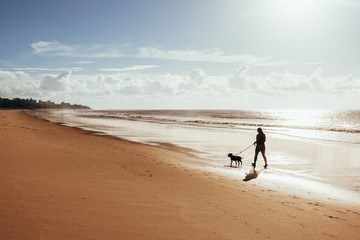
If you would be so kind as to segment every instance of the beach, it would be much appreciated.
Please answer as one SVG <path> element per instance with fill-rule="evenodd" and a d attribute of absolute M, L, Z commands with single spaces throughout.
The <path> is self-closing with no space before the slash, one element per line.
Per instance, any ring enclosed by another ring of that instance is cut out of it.
<path fill-rule="evenodd" d="M 1 110 L 0 115 L 0 239 L 292 239 L 357 239 L 360 235 L 360 205 L 341 201 L 329 201 L 279 191 L 277 186 L 263 188 L 253 181 L 243 181 L 243 176 L 236 179 L 192 168 L 180 163 L 191 163 L 196 156 L 185 151 L 175 151 L 161 147 L 146 145 L 108 136 L 99 136 L 91 132 L 64 126 L 32 117 L 21 111 Z"/>

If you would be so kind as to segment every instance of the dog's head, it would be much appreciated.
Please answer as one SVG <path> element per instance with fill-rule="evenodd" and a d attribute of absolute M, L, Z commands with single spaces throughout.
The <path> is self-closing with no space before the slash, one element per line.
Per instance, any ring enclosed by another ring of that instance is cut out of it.
<path fill-rule="evenodd" d="M 229 157 L 233 156 L 233 154 L 231 153 L 229 153 L 228 156 Z"/>

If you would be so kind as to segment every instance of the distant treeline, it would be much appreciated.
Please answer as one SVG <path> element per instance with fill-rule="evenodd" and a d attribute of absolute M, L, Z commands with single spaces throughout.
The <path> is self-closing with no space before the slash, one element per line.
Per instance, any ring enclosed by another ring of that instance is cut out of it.
<path fill-rule="evenodd" d="M 34 100 L 32 98 L 28 99 L 12 98 L 14 99 L 1 98 L 0 96 L 0 108 L 13 109 L 48 109 L 52 108 L 59 109 L 57 108 L 76 109 L 91 109 L 87 106 L 62 102 L 60 104 L 56 104 L 56 103 L 50 101 Z"/>

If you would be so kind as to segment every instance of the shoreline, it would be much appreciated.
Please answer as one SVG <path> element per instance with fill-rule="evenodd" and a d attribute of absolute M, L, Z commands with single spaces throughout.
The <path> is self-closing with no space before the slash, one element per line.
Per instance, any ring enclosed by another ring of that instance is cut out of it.
<path fill-rule="evenodd" d="M 217 175 L 182 166 L 178 161 L 191 162 L 192 156 L 158 147 L 151 146 L 106 136 L 87 134 L 85 130 L 77 129 L 42 120 L 19 111 L 1 110 L 0 115 L 1 134 L 0 139 L 0 191 L 4 193 L 0 199 L 0 239 L 111 239 L 115 238 L 134 239 L 274 239 L 318 239 L 322 238 L 353 239 L 359 236 L 360 207 L 339 202 L 331 204 L 291 195 L 284 194 L 276 189 L 264 189 L 250 182 L 238 181 Z"/>
<path fill-rule="evenodd" d="M 340 147 L 354 147 L 353 144 L 340 142 L 327 143 L 319 140 L 280 136 L 276 132 L 268 131 L 267 155 L 270 160 L 270 167 L 266 170 L 257 167 L 258 172 L 265 172 L 254 183 L 263 188 L 271 188 L 275 185 L 286 194 L 301 195 L 313 200 L 331 201 L 338 200 L 353 204 L 357 204 L 360 200 L 360 187 L 356 182 L 360 179 L 355 173 L 339 168 L 338 162 L 328 161 L 327 156 L 332 154 L 337 159 L 346 153 L 350 159 L 349 148 L 339 151 Z M 226 143 L 220 148 L 214 146 L 214 142 L 208 142 L 208 139 L 204 138 L 193 141 L 188 141 L 193 136 L 189 135 L 189 128 L 196 137 L 201 132 L 197 126 L 186 125 L 187 132 L 181 126 L 165 125 L 165 132 L 160 122 L 156 123 L 139 121 L 134 122 L 115 118 L 116 121 L 104 122 L 102 118 L 99 123 L 93 115 L 78 119 L 68 114 L 64 120 L 62 114 L 39 114 L 31 115 L 43 119 L 47 119 L 58 124 L 83 130 L 93 132 L 97 135 L 108 136 L 128 141 L 166 149 L 186 154 L 195 161 L 182 165 L 196 170 L 200 169 L 204 172 L 208 172 L 236 180 L 244 176 L 246 180 L 251 169 L 250 164 L 253 158 L 253 151 L 249 150 L 240 155 L 243 157 L 243 167 L 237 169 L 229 168 L 227 154 L 223 149 L 229 149 L 228 142 L 236 142 L 236 145 L 232 144 L 231 149 L 236 149 L 238 144 L 253 140 L 255 130 L 243 129 L 237 129 L 236 134 L 230 133 L 231 129 L 216 128 L 207 130 L 205 134 L 213 139 L 224 138 Z M 344 181 L 344 177 L 332 179 L 326 174 L 339 175 L 340 171 L 343 176 L 347 176 L 348 180 Z M 196 144 L 211 145 L 216 148 L 209 148 L 207 153 L 203 148 Z M 181 133 L 169 138 L 163 136 L 169 131 L 170 135 L 176 131 Z M 225 130 L 225 135 L 213 135 L 214 131 L 224 133 Z M 281 163 L 277 162 L 284 157 L 288 158 Z M 236 135 L 236 138 L 228 139 L 229 135 Z M 355 158 L 357 154 L 352 150 L 352 154 Z M 305 160 L 318 163 L 311 164 Z M 294 169 L 291 165 L 297 165 Z M 260 155 L 259 160 L 262 160 Z"/>
<path fill-rule="evenodd" d="M 64 122 L 59 122 L 51 121 L 45 118 L 29 114 L 26 110 L 20 110 L 31 117 L 41 120 L 56 124 L 62 127 L 65 127 L 81 131 L 88 135 L 93 136 L 103 137 L 115 140 L 118 140 L 140 145 L 147 146 L 164 149 L 177 152 L 179 153 L 186 154 L 194 158 L 198 158 L 194 153 L 198 152 L 194 149 L 183 147 L 173 144 L 165 142 L 153 142 L 157 145 L 154 145 L 142 142 L 137 141 L 133 141 L 125 138 L 114 135 L 112 135 L 102 131 L 90 129 L 83 129 L 82 127 L 78 126 L 74 126 L 68 125 Z"/>

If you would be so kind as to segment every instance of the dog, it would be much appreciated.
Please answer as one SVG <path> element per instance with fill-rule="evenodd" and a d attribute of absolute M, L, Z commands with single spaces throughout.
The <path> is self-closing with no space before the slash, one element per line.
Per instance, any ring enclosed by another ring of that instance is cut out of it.
<path fill-rule="evenodd" d="M 237 165 L 239 167 L 241 163 L 241 167 L 242 165 L 242 157 L 233 155 L 232 153 L 229 153 L 228 156 L 231 160 L 231 167 L 232 165 L 233 160 Z"/>

